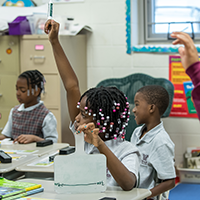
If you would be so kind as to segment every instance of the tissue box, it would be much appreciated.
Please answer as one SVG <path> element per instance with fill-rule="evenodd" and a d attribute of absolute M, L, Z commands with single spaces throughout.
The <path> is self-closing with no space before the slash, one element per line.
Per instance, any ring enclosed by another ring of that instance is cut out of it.
<path fill-rule="evenodd" d="M 9 35 L 20 35 L 31 34 L 31 32 L 29 22 L 26 17 L 27 16 L 20 16 L 18 17 L 13 21 L 10 23 L 8 23 L 9 27 Z"/>

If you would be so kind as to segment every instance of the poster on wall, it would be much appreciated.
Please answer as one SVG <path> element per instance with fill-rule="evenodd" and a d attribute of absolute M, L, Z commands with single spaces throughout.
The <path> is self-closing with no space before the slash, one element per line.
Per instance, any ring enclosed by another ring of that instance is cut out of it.
<path fill-rule="evenodd" d="M 191 94 L 194 87 L 190 78 L 185 72 L 185 71 L 182 65 L 180 56 L 169 56 L 169 79 L 172 83 L 174 86 L 174 97 L 172 106 L 170 116 L 177 117 L 181 117 L 198 118 Z"/>

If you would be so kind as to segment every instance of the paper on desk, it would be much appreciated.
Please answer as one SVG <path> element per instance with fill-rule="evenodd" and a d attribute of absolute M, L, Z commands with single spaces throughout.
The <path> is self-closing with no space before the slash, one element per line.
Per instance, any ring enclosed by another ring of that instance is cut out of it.
<path fill-rule="evenodd" d="M 54 162 L 53 161 L 49 162 L 49 157 L 49 156 L 42 159 L 35 161 L 27 165 L 27 166 L 42 167 L 48 167 L 54 164 Z"/>
<path fill-rule="evenodd" d="M 13 140 L 12 142 L 11 138 L 6 138 L 0 141 L 1 143 L 1 145 L 13 145 Z"/>

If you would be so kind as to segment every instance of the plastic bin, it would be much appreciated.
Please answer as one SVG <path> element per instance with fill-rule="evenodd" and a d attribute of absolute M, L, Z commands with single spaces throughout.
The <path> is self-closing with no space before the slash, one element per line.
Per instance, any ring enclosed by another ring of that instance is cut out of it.
<path fill-rule="evenodd" d="M 179 172 L 179 174 L 180 182 L 187 183 L 200 183 L 200 169 L 194 169 L 184 168 L 183 165 L 181 165 L 181 164 L 177 166 L 177 168 Z"/>
<path fill-rule="evenodd" d="M 8 22 L 9 28 L 9 35 L 20 35 L 31 34 L 31 32 L 29 22 L 26 17 L 27 16 L 20 16 L 16 18 L 13 22 L 9 23 Z"/>

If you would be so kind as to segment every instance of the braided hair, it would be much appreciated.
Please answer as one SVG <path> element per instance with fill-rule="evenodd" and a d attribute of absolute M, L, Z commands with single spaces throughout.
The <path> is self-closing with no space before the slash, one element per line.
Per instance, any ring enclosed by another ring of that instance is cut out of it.
<path fill-rule="evenodd" d="M 92 88 L 87 91 L 82 95 L 78 104 L 79 105 L 82 98 L 85 96 L 87 97 L 85 111 L 86 109 L 86 114 L 93 115 L 93 120 L 96 121 L 96 125 L 99 129 L 99 133 L 104 132 L 105 134 L 105 138 L 112 138 L 116 139 L 119 135 L 123 140 L 125 137 L 125 128 L 128 124 L 130 111 L 129 108 L 129 103 L 127 102 L 127 98 L 120 90 L 115 87 L 104 87 L 102 86 L 98 88 Z"/>
<path fill-rule="evenodd" d="M 31 85 L 32 90 L 32 94 L 34 94 L 34 87 L 37 92 L 38 88 L 40 88 L 40 93 L 38 95 L 39 98 L 41 94 L 41 92 L 44 92 L 44 82 L 46 82 L 42 73 L 37 70 L 28 70 L 30 71 L 26 71 L 19 75 L 18 78 L 25 78 L 27 81 L 28 89 L 30 85 Z M 29 95 L 29 90 L 28 90 L 27 94 L 29 97 L 30 93 Z"/>

